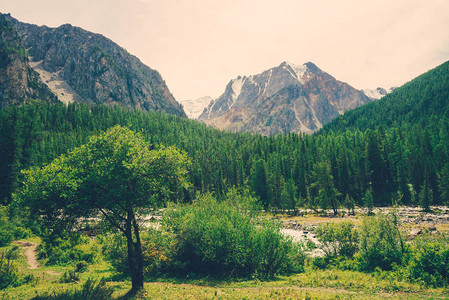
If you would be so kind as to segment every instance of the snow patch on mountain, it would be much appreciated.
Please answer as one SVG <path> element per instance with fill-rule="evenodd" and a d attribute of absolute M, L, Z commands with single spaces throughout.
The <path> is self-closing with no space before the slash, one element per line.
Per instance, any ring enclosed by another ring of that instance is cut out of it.
<path fill-rule="evenodd" d="M 201 98 L 186 100 L 181 100 L 180 103 L 182 104 L 187 115 L 190 119 L 194 119 L 198 118 L 198 117 L 214 98 L 207 96 Z"/>
<path fill-rule="evenodd" d="M 310 76 L 306 74 L 308 71 L 307 67 L 304 63 L 304 65 L 296 65 L 292 63 L 286 62 L 282 63 L 284 64 L 280 64 L 290 72 L 290 74 L 302 84 L 304 84 L 306 80 L 304 79 L 306 78 L 310 78 Z"/>
<path fill-rule="evenodd" d="M 392 91 L 392 89 L 389 89 L 388 91 L 383 88 L 379 87 L 375 88 L 377 89 L 366 89 L 362 90 L 365 95 L 371 99 L 380 99 Z"/>

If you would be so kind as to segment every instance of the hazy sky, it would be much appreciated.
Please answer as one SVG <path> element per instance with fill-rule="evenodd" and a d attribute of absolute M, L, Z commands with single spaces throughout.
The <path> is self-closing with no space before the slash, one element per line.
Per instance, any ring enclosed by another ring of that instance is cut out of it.
<path fill-rule="evenodd" d="M 398 86 L 449 59 L 449 0 L 443 0 L 275 0 L 70 0 L 0 0 L 0 12 L 8 12 L 21 21 L 54 27 L 67 23 L 104 35 L 141 59 L 144 63 L 160 72 L 177 100 L 190 99 L 208 95 L 216 98 L 222 93 L 229 80 L 238 76 L 256 74 L 287 61 L 298 65 L 310 61 L 333 76 L 359 89 Z"/>

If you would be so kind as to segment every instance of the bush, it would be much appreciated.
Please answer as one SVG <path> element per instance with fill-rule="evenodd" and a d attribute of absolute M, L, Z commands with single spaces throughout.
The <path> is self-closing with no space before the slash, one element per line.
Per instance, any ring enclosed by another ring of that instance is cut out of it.
<path fill-rule="evenodd" d="M 394 264 L 401 265 L 405 253 L 405 249 L 402 237 L 398 227 L 396 214 L 384 214 L 380 213 L 374 217 L 366 217 L 363 221 L 362 225 L 359 231 L 359 240 L 360 254 L 358 258 L 359 269 L 367 271 L 372 271 L 377 267 L 383 270 L 391 270 Z"/>
<path fill-rule="evenodd" d="M 84 261 L 81 261 L 77 263 L 75 267 L 75 272 L 83 273 L 83 272 L 87 271 L 88 267 L 88 263 Z"/>
<path fill-rule="evenodd" d="M 0 290 L 10 286 L 19 286 L 22 282 L 21 278 L 19 275 L 17 267 L 14 262 L 18 255 L 19 249 L 16 245 L 10 249 L 7 249 L 0 251 Z"/>
<path fill-rule="evenodd" d="M 85 300 L 107 300 L 112 299 L 113 287 L 107 286 L 106 281 L 103 279 L 97 282 L 90 278 L 83 284 L 82 289 L 78 290 L 70 290 L 64 291 L 60 293 L 54 292 L 32 298 L 34 300 L 76 300 L 80 299 Z"/>
<path fill-rule="evenodd" d="M 129 276 L 128 259 L 127 246 L 125 237 L 121 234 L 112 234 L 105 236 L 101 236 L 99 240 L 102 245 L 102 252 L 106 260 L 109 261 L 116 271 Z"/>
<path fill-rule="evenodd" d="M 324 223 L 318 226 L 316 232 L 317 238 L 322 244 L 322 249 L 328 257 L 334 257 L 339 256 L 352 257 L 356 252 L 358 248 L 358 235 L 352 223 L 348 221 L 346 221 L 339 223 Z"/>
<path fill-rule="evenodd" d="M 177 206 L 167 210 L 163 219 L 163 223 L 169 231 L 175 234 L 177 243 L 173 262 L 181 271 L 205 274 L 240 276 L 255 275 L 265 277 L 269 277 L 279 273 L 298 272 L 303 271 L 305 257 L 301 248 L 280 232 L 279 224 L 269 220 L 261 220 L 255 216 L 253 206 L 255 199 L 247 194 L 242 196 L 232 189 L 226 196 L 226 200 L 219 202 L 211 194 L 206 194 L 197 198 L 191 205 Z"/>
<path fill-rule="evenodd" d="M 60 283 L 72 283 L 77 282 L 80 280 L 79 275 L 74 271 L 76 270 L 69 270 L 65 271 L 59 280 Z"/>
<path fill-rule="evenodd" d="M 42 243 L 37 247 L 39 259 L 48 259 L 46 263 L 48 265 L 62 265 L 74 262 L 84 261 L 88 263 L 92 263 L 96 260 L 98 255 L 95 247 L 92 249 L 85 249 L 89 247 L 82 247 L 89 243 L 89 237 L 74 233 L 72 233 L 62 237 L 54 237 L 51 235 L 45 235 L 42 239 Z"/>
<path fill-rule="evenodd" d="M 26 238 L 30 236 L 31 232 L 27 229 L 17 226 L 9 219 L 7 209 L 5 206 L 0 206 L 0 248 L 9 245 L 13 240 L 18 239 Z"/>
<path fill-rule="evenodd" d="M 408 267 L 411 279 L 421 281 L 428 285 L 435 286 L 433 287 L 446 286 L 449 282 L 449 248 L 448 239 L 444 237 L 422 237 L 415 240 L 415 241 L 411 251 L 410 259 Z"/>

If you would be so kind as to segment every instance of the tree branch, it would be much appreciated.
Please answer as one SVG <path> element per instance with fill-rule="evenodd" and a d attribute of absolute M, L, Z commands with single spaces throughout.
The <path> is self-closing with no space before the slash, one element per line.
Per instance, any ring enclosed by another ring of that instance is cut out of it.
<path fill-rule="evenodd" d="M 116 227 L 123 233 L 125 234 L 125 230 L 116 222 L 109 216 L 107 214 L 104 210 L 98 207 L 98 208 L 100 211 L 111 224 Z"/>

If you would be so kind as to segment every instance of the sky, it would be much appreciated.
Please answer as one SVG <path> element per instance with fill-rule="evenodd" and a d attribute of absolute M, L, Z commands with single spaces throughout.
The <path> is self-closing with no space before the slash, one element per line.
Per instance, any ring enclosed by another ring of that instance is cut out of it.
<path fill-rule="evenodd" d="M 399 86 L 449 59 L 449 0 L 306 0 L 75 0 L 0 0 L 0 12 L 8 13 L 23 22 L 55 27 L 68 23 L 106 36 L 140 59 L 143 63 L 160 72 L 174 96 L 179 101 L 207 96 L 217 97 L 223 93 L 227 83 L 238 76 L 258 74 L 285 61 L 299 65 L 310 61 L 337 79 L 348 83 L 358 89 Z"/>

